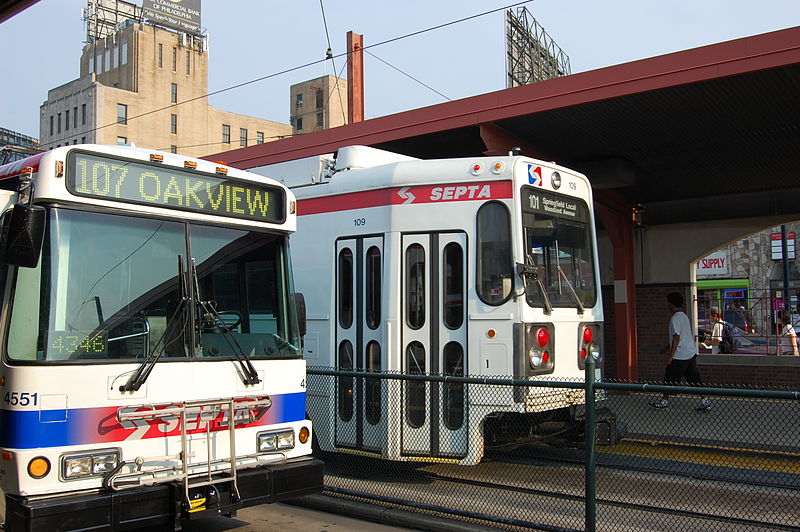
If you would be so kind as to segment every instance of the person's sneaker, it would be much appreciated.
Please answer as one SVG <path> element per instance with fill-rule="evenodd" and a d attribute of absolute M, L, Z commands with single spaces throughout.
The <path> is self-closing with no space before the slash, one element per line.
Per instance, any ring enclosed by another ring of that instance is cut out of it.
<path fill-rule="evenodd" d="M 649 403 L 653 408 L 659 409 L 663 409 L 668 407 L 669 405 L 669 401 L 663 398 Z"/>
<path fill-rule="evenodd" d="M 711 408 L 711 404 L 709 400 L 706 398 L 701 398 L 696 409 L 696 410 L 701 411 L 709 410 Z"/>

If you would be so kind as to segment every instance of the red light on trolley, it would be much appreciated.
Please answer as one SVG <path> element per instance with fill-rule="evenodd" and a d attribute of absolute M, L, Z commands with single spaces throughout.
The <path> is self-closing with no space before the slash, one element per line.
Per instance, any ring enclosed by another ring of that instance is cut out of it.
<path fill-rule="evenodd" d="M 583 341 L 585 344 L 589 344 L 592 342 L 593 338 L 593 333 L 591 328 L 590 327 L 586 327 L 583 331 Z"/>
<path fill-rule="evenodd" d="M 546 346 L 549 342 L 549 331 L 545 328 L 540 328 L 537 332 L 537 343 L 542 347 Z"/>

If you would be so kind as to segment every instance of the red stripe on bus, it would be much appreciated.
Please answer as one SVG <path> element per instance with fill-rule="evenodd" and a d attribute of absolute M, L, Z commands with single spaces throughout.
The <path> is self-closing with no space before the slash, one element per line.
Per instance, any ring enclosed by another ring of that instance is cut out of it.
<path fill-rule="evenodd" d="M 323 197 L 298 200 L 298 215 L 305 215 L 325 213 L 391 205 L 412 204 L 447 203 L 469 201 L 484 201 L 492 199 L 508 199 L 512 197 L 512 181 L 495 181 L 491 182 L 476 182 L 444 185 L 440 184 L 389 188 L 349 193 Z"/>
<path fill-rule="evenodd" d="M 47 152 L 43 152 L 38 154 L 0 166 L 0 180 L 15 176 L 19 174 L 23 168 L 32 167 L 35 173 L 38 171 L 40 161 Z"/>

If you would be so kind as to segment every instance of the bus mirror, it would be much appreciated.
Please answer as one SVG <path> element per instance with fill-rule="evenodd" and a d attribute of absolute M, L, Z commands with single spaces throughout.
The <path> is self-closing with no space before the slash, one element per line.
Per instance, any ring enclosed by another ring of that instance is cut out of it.
<path fill-rule="evenodd" d="M 6 263 L 13 265 L 34 268 L 38 263 L 41 251 L 46 220 L 46 208 L 39 206 L 20 204 L 15 204 L 12 210 L 7 237 L 6 252 Z"/>
<path fill-rule="evenodd" d="M 306 323 L 306 307 L 303 293 L 296 292 L 294 295 L 296 309 L 298 321 L 300 336 L 303 337 L 305 336 L 307 328 Z"/>

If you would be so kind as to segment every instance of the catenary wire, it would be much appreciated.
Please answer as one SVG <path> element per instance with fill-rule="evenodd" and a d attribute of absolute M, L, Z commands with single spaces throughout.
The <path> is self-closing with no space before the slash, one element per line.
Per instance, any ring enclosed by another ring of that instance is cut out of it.
<path fill-rule="evenodd" d="M 368 54 L 391 68 L 404 75 L 416 82 L 422 85 L 447 100 L 452 102 L 452 99 L 430 86 L 421 81 L 381 58 L 375 55 L 374 53 L 367 51 Z"/>

